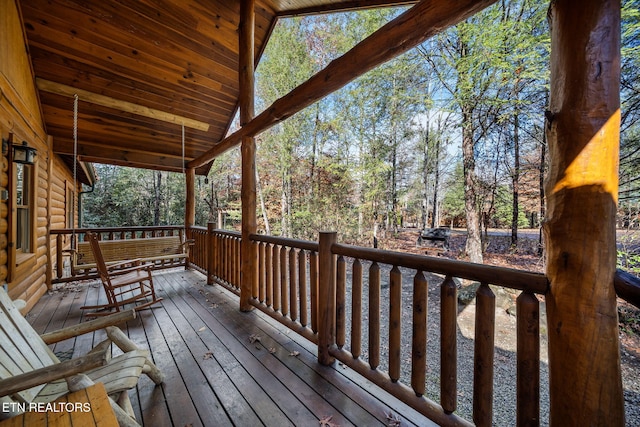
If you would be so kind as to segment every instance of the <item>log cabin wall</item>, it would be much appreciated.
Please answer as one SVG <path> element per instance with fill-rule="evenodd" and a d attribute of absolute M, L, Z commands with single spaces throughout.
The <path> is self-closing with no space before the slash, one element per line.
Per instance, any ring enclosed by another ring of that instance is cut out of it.
<path fill-rule="evenodd" d="M 51 169 L 52 173 L 49 180 L 50 190 L 50 197 L 49 210 L 51 229 L 72 228 L 72 224 L 70 218 L 70 213 L 72 210 L 71 202 L 75 204 L 73 208 L 74 218 L 74 222 L 77 226 L 79 222 L 78 209 L 78 196 L 80 189 L 78 183 L 74 188 L 74 181 L 73 174 L 64 163 L 59 156 L 53 156 Z M 50 236 L 49 242 L 50 246 L 51 263 L 51 267 L 50 271 L 55 271 L 57 267 L 56 263 L 57 241 L 56 236 Z M 64 247 L 61 249 L 69 249 L 71 241 L 70 237 L 64 236 L 63 241 Z"/>
<path fill-rule="evenodd" d="M 32 233 L 29 253 L 16 255 L 15 245 L 11 242 L 16 240 L 16 224 L 15 215 L 9 211 L 11 200 L 15 200 L 12 181 L 13 165 L 9 163 L 7 150 L 2 152 L 0 174 L 0 190 L 7 190 L 0 199 L 0 284 L 6 284 L 11 298 L 27 301 L 26 311 L 30 309 L 47 290 L 47 264 L 51 250 L 55 250 L 55 242 L 48 243 L 48 232 L 50 227 L 64 227 L 66 222 L 65 207 L 59 203 L 66 198 L 66 189 L 73 181 L 68 170 L 60 159 L 53 155 L 43 122 L 39 99 L 36 91 L 32 69 L 26 46 L 26 39 L 23 31 L 20 11 L 14 0 L 0 0 L 0 86 L 0 135 L 6 142 L 11 136 L 14 144 L 24 141 L 37 150 L 36 162 L 33 167 L 33 193 L 30 199 L 32 203 L 30 221 Z M 49 213 L 49 202 L 50 198 L 55 206 Z"/>

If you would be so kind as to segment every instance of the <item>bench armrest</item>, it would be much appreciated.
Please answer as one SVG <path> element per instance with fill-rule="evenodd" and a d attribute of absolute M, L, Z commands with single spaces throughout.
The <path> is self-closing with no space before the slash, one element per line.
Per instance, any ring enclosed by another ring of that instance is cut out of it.
<path fill-rule="evenodd" d="M 137 316 L 134 309 L 116 313 L 90 321 L 71 326 L 58 330 L 42 334 L 41 337 L 47 345 L 59 342 L 64 340 L 111 326 L 117 325 L 133 319 Z"/>
<path fill-rule="evenodd" d="M 5 379 L 0 381 L 0 397 L 10 395 L 37 386 L 85 372 L 98 367 L 103 366 L 107 363 L 106 353 L 95 353 L 41 368 Z"/>
<path fill-rule="evenodd" d="M 195 244 L 195 239 L 190 239 L 186 240 L 180 244 L 181 247 L 192 246 L 196 245 Z"/>

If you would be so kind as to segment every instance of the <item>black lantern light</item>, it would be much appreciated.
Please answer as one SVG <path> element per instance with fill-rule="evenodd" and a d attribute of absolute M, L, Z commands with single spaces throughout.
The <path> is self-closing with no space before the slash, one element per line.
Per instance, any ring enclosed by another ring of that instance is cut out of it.
<path fill-rule="evenodd" d="M 34 164 L 35 158 L 37 152 L 36 149 L 28 146 L 26 141 L 23 141 L 21 145 L 19 144 L 13 144 L 13 162 L 18 163 L 32 165 Z"/>

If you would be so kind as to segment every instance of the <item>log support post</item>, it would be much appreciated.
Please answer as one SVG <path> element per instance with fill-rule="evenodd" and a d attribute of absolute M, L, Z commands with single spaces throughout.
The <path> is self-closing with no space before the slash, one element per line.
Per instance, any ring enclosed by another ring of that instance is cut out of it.
<path fill-rule="evenodd" d="M 606 425 L 611 426 L 624 426 L 624 405 L 621 378 L 616 297 L 613 284 L 616 264 L 616 234 L 615 219 L 617 202 L 620 117 L 619 83 L 620 79 L 620 0 L 557 0 L 551 2 L 549 15 L 551 31 L 551 93 L 547 129 L 550 157 L 550 167 L 547 183 L 547 220 L 544 227 L 546 241 L 547 275 L 551 284 L 546 297 L 549 339 L 550 404 L 550 426 Z"/>
<path fill-rule="evenodd" d="M 241 143 L 242 180 L 241 189 L 242 217 L 241 234 L 242 238 L 241 243 L 240 311 L 250 311 L 253 307 L 250 303 L 252 296 L 253 290 L 257 288 L 257 247 L 250 239 L 250 235 L 257 232 L 256 204 L 255 139 L 251 136 L 244 136 Z M 240 125 L 244 126 L 254 118 L 254 38 L 255 16 L 255 0 L 241 0 L 240 6 L 239 43 L 240 48 L 239 63 L 239 87 Z"/>
<path fill-rule="evenodd" d="M 330 348 L 336 345 L 336 288 L 337 264 L 336 257 L 332 251 L 332 246 L 337 240 L 337 232 L 321 232 L 319 238 L 318 299 L 318 362 L 324 365 L 329 365 L 333 363 L 334 359 L 329 352 Z"/>
<path fill-rule="evenodd" d="M 210 221 L 207 227 L 206 247 L 207 261 L 207 285 L 214 285 L 214 277 L 215 269 L 217 268 L 216 263 L 217 258 L 215 248 L 215 239 L 214 237 L 215 223 Z"/>

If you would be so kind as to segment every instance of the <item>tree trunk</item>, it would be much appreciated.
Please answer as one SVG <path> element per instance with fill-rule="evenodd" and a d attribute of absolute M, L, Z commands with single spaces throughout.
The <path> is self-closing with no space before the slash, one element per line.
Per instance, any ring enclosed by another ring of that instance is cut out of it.
<path fill-rule="evenodd" d="M 545 177 L 546 155 L 547 141 L 546 132 L 543 135 L 543 141 L 541 145 L 540 152 L 539 177 L 539 217 L 538 221 L 540 229 L 538 253 L 541 256 L 544 250 L 543 243 L 543 233 L 541 225 L 545 219 L 546 212 L 545 199 Z M 547 127 L 546 119 L 544 126 Z"/>
<path fill-rule="evenodd" d="M 440 144 L 440 133 L 437 134 L 435 139 L 434 168 L 434 184 L 433 203 L 432 201 L 433 209 L 433 213 L 431 221 L 431 228 L 435 228 L 439 225 L 438 212 L 438 197 L 439 175 L 439 166 Z"/>
<path fill-rule="evenodd" d="M 162 172 L 157 170 L 157 175 L 156 184 L 154 190 L 155 190 L 154 211 L 154 225 L 156 226 L 160 225 L 161 206 L 162 200 L 161 190 L 162 186 Z"/>
<path fill-rule="evenodd" d="M 477 200 L 474 145 L 472 126 L 472 115 L 470 109 L 464 105 L 462 107 L 462 117 L 463 139 L 462 143 L 464 178 L 464 191 L 465 209 L 467 228 L 467 238 L 465 250 L 470 262 L 483 263 L 479 213 L 478 211 Z"/>
<path fill-rule="evenodd" d="M 547 275 L 551 284 L 546 299 L 549 339 L 550 421 L 551 426 L 624 426 L 624 405 L 621 378 L 616 297 L 613 283 L 616 266 L 616 235 L 615 220 L 617 199 L 620 117 L 619 83 L 620 79 L 620 1 L 583 0 L 579 1 L 557 0 L 552 2 L 549 13 L 551 30 L 551 92 L 548 133 L 550 167 L 547 188 L 548 216 L 544 228 L 547 246 Z"/>
<path fill-rule="evenodd" d="M 517 245 L 518 235 L 519 198 L 520 161 L 519 132 L 519 113 L 516 106 L 516 109 L 513 119 L 514 119 L 514 132 L 513 136 L 514 150 L 514 163 L 512 177 L 512 213 L 511 236 L 511 245 L 515 247 Z M 518 100 L 517 89 L 515 99 L 517 104 Z"/>

